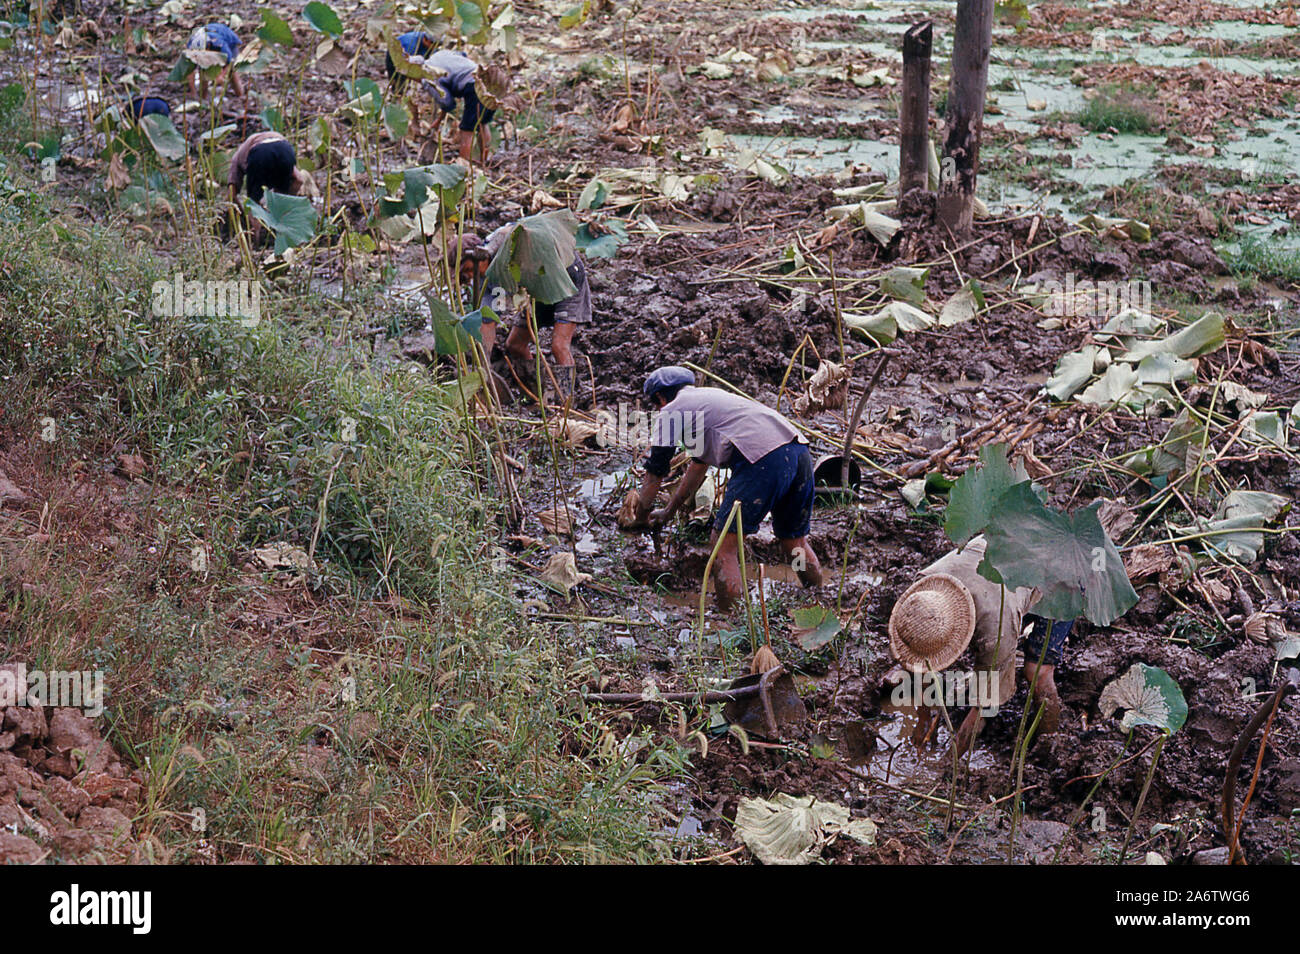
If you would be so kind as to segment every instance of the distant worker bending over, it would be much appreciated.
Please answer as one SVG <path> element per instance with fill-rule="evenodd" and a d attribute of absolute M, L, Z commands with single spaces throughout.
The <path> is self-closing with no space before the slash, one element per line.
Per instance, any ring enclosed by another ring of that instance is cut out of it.
<path fill-rule="evenodd" d="M 458 153 L 460 158 L 468 163 L 471 159 L 475 137 L 479 142 L 481 160 L 485 162 L 491 149 L 490 124 L 496 113 L 481 102 L 476 85 L 477 63 L 461 52 L 443 48 L 428 56 L 423 63 L 446 74 L 428 84 L 438 105 L 450 119 L 453 115 L 457 98 L 465 102 L 459 126 L 458 141 Z"/>
<path fill-rule="evenodd" d="M 263 131 L 251 135 L 239 146 L 231 157 L 228 181 L 230 202 L 238 208 L 238 195 L 246 185 L 248 197 L 255 203 L 263 204 L 266 191 L 273 191 L 288 195 L 297 195 L 309 190 L 306 174 L 297 168 L 295 150 L 284 136 L 275 131 Z M 261 236 L 260 224 L 254 221 L 253 226 L 254 238 Z"/>
<path fill-rule="evenodd" d="M 212 23 L 195 29 L 188 40 L 186 48 L 192 50 L 207 50 L 221 53 L 226 61 L 217 79 L 220 83 L 229 74 L 231 88 L 236 96 L 244 97 L 244 89 L 241 77 L 232 67 L 242 47 L 242 42 L 230 27 L 221 23 Z M 189 84 L 191 95 L 198 95 L 207 96 L 208 82 L 201 69 L 196 69 L 189 75 Z"/>

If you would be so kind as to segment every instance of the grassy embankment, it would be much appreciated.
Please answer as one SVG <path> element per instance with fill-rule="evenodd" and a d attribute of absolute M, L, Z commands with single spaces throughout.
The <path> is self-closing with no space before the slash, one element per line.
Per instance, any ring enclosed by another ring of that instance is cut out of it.
<path fill-rule="evenodd" d="M 190 244 L 151 251 L 125 223 L 91 224 L 55 186 L 42 186 L 20 145 L 32 139 L 21 109 L 9 112 L 0 153 L 0 455 L 38 501 L 0 520 L 0 645 L 3 658 L 36 667 L 105 670 L 108 703 L 100 728 L 147 785 L 134 833 L 144 860 L 240 859 L 273 862 L 630 860 L 661 856 L 650 792 L 653 777 L 681 769 L 680 751 L 650 747 L 635 763 L 619 758 L 607 725 L 563 702 L 589 661 L 570 657 L 560 629 L 521 621 L 511 571 L 492 572 L 497 507 L 483 454 L 447 381 L 408 367 L 378 364 L 347 333 L 351 304 L 264 282 L 261 320 L 153 315 L 151 285 L 217 256 Z M 278 540 L 311 552 L 317 567 L 299 582 L 255 567 L 250 550 Z M 125 486 L 109 473 L 118 454 L 139 452 L 147 465 L 143 479 Z M 201 807 L 207 832 L 193 830 Z"/>

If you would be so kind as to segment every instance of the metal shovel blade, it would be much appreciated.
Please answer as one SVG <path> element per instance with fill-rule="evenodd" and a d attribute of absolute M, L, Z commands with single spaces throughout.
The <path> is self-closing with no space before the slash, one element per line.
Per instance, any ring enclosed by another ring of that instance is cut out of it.
<path fill-rule="evenodd" d="M 762 674 L 744 676 L 732 682 L 729 688 L 734 690 L 757 684 L 759 692 L 724 704 L 723 713 L 728 722 L 741 727 L 749 735 L 777 738 L 782 727 L 801 723 L 807 719 L 807 708 L 798 693 L 792 677 L 781 665 Z"/>

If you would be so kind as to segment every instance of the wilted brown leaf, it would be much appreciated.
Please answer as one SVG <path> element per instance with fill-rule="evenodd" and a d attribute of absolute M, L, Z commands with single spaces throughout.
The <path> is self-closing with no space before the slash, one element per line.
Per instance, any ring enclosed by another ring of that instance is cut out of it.
<path fill-rule="evenodd" d="M 568 512 L 563 506 L 547 509 L 538 512 L 537 517 L 545 529 L 550 533 L 562 536 L 570 534 L 572 530 L 572 520 Z"/>
<path fill-rule="evenodd" d="M 1158 544 L 1142 544 L 1125 554 L 1124 559 L 1126 569 L 1131 582 L 1166 573 L 1174 564 L 1174 555 L 1167 546 Z"/>
<path fill-rule="evenodd" d="M 114 153 L 109 163 L 106 175 L 108 187 L 112 190 L 121 190 L 130 184 L 130 176 L 124 164 L 122 153 Z"/>
<path fill-rule="evenodd" d="M 577 570 L 574 553 L 565 551 L 553 554 L 539 576 L 541 581 L 561 591 L 567 597 L 576 586 L 592 579 L 590 574 L 582 573 Z"/>
<path fill-rule="evenodd" d="M 849 371 L 847 367 L 828 361 L 822 361 L 814 374 L 809 380 L 807 390 L 794 401 L 794 408 L 797 413 L 804 416 L 826 410 L 831 410 L 844 407 L 848 392 Z"/>

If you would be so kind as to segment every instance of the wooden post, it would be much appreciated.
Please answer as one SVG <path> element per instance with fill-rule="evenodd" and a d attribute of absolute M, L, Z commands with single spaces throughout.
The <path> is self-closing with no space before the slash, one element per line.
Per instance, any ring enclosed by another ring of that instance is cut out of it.
<path fill-rule="evenodd" d="M 932 20 L 925 20 L 911 26 L 904 35 L 902 49 L 903 62 L 900 110 L 900 167 L 899 198 L 915 188 L 926 189 L 928 184 L 928 127 L 932 41 Z"/>
<path fill-rule="evenodd" d="M 958 0 L 957 5 L 950 88 L 945 111 L 946 128 L 937 204 L 938 218 L 958 237 L 968 236 L 972 225 L 978 161 L 992 34 L 993 0 Z"/>

